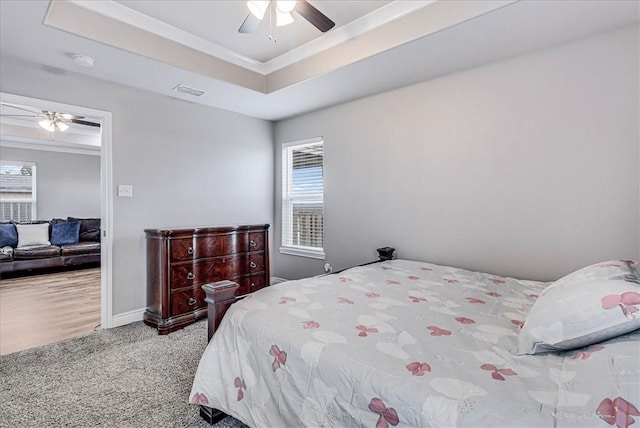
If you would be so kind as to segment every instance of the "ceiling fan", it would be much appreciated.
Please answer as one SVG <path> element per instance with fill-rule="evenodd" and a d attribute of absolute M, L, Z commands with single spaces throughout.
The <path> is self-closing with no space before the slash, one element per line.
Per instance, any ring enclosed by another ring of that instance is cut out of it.
<path fill-rule="evenodd" d="M 9 108 L 25 111 L 32 114 L 0 114 L 1 117 L 32 118 L 39 119 L 38 124 L 47 131 L 52 132 L 58 130 L 62 132 L 66 131 L 69 127 L 68 123 L 73 123 L 81 125 L 96 127 L 100 127 L 100 123 L 86 120 L 83 116 L 79 116 L 47 110 L 33 111 L 16 105 L 6 104 L 1 104 Z"/>
<path fill-rule="evenodd" d="M 294 1 L 288 0 L 275 0 L 271 1 L 267 0 L 250 0 L 246 2 L 250 12 L 238 30 L 241 33 L 253 33 L 264 17 L 267 11 L 276 15 L 276 26 L 283 26 L 295 22 L 291 12 L 295 12 L 303 17 L 322 32 L 326 32 L 335 26 L 334 22 L 307 1 L 303 0 Z"/>

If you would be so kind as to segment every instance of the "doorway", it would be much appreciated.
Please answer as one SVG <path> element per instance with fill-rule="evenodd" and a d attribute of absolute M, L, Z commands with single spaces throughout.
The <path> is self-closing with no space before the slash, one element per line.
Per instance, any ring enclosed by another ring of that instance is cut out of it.
<path fill-rule="evenodd" d="M 111 233 L 113 229 L 112 222 L 112 209 L 113 203 L 112 190 L 111 137 L 112 133 L 111 129 L 112 123 L 110 112 L 73 105 L 10 94 L 0 92 L 0 101 L 3 103 L 24 106 L 28 106 L 36 111 L 61 112 L 68 113 L 83 120 L 98 122 L 100 126 L 99 140 L 100 174 L 100 216 L 101 220 L 100 235 L 100 266 L 99 273 L 93 272 L 94 276 L 99 275 L 100 289 L 100 328 L 109 328 L 113 326 L 112 301 L 112 240 Z M 12 147 L 23 145 L 27 146 L 43 142 L 32 138 L 1 135 L 3 142 L 10 141 Z M 58 151 L 83 150 L 77 146 L 58 148 Z"/>

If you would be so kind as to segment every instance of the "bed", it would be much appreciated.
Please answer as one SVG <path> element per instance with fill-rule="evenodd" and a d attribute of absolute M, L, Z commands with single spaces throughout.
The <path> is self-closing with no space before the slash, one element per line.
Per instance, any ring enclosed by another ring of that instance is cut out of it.
<path fill-rule="evenodd" d="M 550 284 L 503 277 L 417 261 L 391 260 L 354 268 L 335 274 L 282 283 L 261 290 L 231 305 L 223 318 L 221 313 L 233 298 L 233 283 L 216 284 L 216 296 L 209 294 L 211 334 L 217 328 L 200 362 L 189 400 L 207 412 L 219 410 L 253 427 L 325 426 L 340 427 L 450 427 L 457 426 L 544 427 L 629 426 L 640 418 L 640 279 L 633 261 L 611 261 L 589 266 Z"/>

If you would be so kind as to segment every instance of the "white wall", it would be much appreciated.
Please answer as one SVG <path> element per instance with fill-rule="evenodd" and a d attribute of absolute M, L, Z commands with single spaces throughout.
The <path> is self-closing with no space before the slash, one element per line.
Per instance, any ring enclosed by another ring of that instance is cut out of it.
<path fill-rule="evenodd" d="M 34 162 L 37 166 L 36 180 L 37 210 L 37 219 L 48 220 L 53 218 L 80 217 L 99 218 L 100 214 L 101 201 L 100 196 L 100 157 L 96 156 L 14 148 L 7 147 L 0 141 L 0 160 Z"/>
<path fill-rule="evenodd" d="M 430 81 L 286 120 L 275 125 L 276 171 L 280 171 L 280 144 L 323 135 L 325 143 L 325 246 L 328 261 L 337 269 L 376 259 L 375 248 L 387 245 L 397 248 L 400 258 L 417 259 L 531 279 L 551 280 L 584 265 L 611 258 L 640 258 L 639 108 L 638 27 L 634 26 L 435 79 Z M 279 254 L 280 236 L 280 208 L 276 202 L 276 224 L 272 260 L 274 276 L 294 278 L 321 273 L 323 261 Z M 276 201 L 280 198 L 281 183 L 276 179 Z"/>
<path fill-rule="evenodd" d="M 113 129 L 112 146 L 114 192 L 119 184 L 133 184 L 133 198 L 113 198 L 113 314 L 120 314 L 146 307 L 146 262 L 144 228 L 202 225 L 217 225 L 271 223 L 273 210 L 273 161 L 272 126 L 270 122 L 178 100 L 164 96 L 70 73 L 53 73 L 34 65 L 3 56 L 0 62 L 0 91 L 112 112 Z"/>

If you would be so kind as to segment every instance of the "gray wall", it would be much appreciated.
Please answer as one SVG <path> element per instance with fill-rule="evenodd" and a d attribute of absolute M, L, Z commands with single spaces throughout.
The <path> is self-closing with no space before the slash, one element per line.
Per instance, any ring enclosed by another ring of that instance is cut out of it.
<path fill-rule="evenodd" d="M 328 261 L 337 269 L 376 259 L 375 248 L 386 245 L 396 247 L 401 258 L 416 259 L 532 279 L 551 280 L 584 265 L 611 258 L 640 258 L 638 26 L 634 26 L 542 51 L 538 51 L 276 123 L 275 129 L 276 171 L 280 171 L 280 144 L 323 135 L 325 143 L 325 246 Z M 273 274 L 290 279 L 321 273 L 324 261 L 279 254 L 280 236 L 280 206 L 276 204 L 275 244 L 272 251 Z M 280 200 L 281 184 L 277 177 L 275 201 Z"/>
<path fill-rule="evenodd" d="M 42 151 L 7 147 L 0 141 L 0 160 L 33 162 L 37 164 L 36 182 L 37 206 L 37 218 L 45 220 L 54 218 L 79 217 L 100 217 L 101 198 L 100 193 L 100 157 L 96 156 Z"/>
<path fill-rule="evenodd" d="M 103 110 L 112 112 L 113 127 L 112 148 L 114 193 L 118 184 L 133 184 L 133 198 L 119 198 L 114 195 L 113 214 L 113 311 L 115 315 L 146 307 L 146 255 L 143 229 L 150 228 L 200 225 L 222 225 L 272 222 L 273 204 L 273 160 L 272 127 L 270 122 L 178 100 L 164 96 L 70 73 L 50 73 L 41 68 L 4 56 L 0 62 L 0 90 L 4 92 Z"/>

